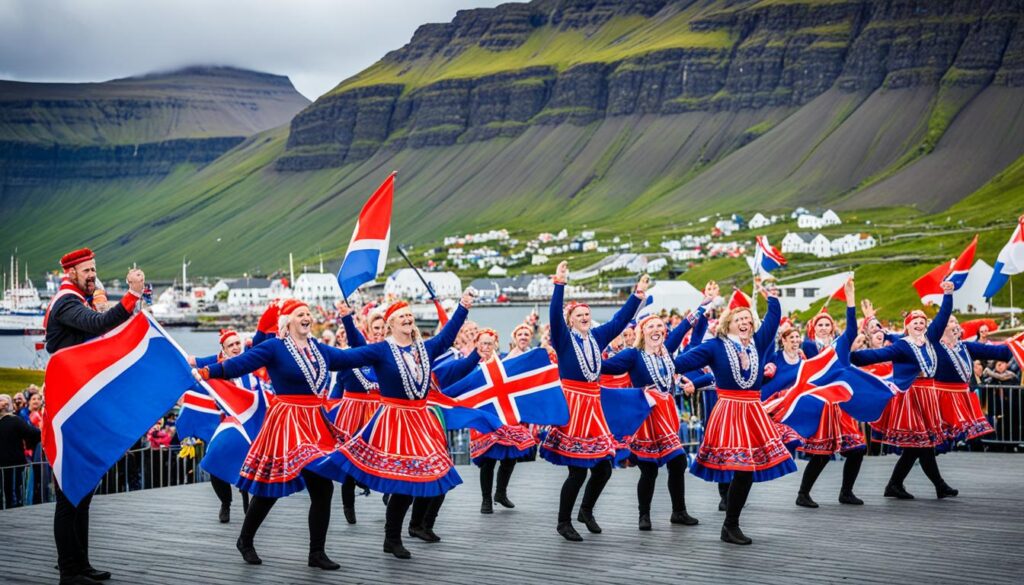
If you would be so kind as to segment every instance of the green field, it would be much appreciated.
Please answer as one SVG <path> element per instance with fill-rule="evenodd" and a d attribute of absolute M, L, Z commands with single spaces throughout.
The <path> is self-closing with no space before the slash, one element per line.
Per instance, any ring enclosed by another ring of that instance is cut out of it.
<path fill-rule="evenodd" d="M 34 370 L 15 368 L 0 368 L 0 393 L 7 394 L 11 394 L 23 390 L 31 384 L 42 386 L 44 378 L 44 372 L 40 370 Z"/>

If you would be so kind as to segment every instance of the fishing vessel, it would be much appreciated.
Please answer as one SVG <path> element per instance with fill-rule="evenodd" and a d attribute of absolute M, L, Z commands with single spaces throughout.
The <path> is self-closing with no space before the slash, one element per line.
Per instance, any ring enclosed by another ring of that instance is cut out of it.
<path fill-rule="evenodd" d="M 36 289 L 29 278 L 27 265 L 24 272 L 24 281 L 20 277 L 20 272 L 17 257 L 12 255 L 10 261 L 10 272 L 3 275 L 3 294 L 0 300 L 0 335 L 33 335 L 43 333 L 43 326 L 44 306 Z"/>

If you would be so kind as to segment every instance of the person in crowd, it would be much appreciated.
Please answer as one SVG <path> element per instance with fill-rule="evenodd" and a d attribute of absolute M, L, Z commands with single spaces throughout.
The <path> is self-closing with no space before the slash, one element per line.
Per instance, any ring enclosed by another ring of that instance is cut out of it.
<path fill-rule="evenodd" d="M 33 449 L 40 442 L 40 431 L 15 414 L 13 401 L 11 397 L 5 394 L 0 394 L 0 482 L 0 490 L 3 494 L 3 500 L 0 505 L 5 509 L 21 506 L 24 477 L 24 466 L 27 462 L 25 455 L 25 448 Z"/>
<path fill-rule="evenodd" d="M 986 385 L 1019 386 L 1020 382 L 1018 375 L 1011 370 L 1007 361 L 996 361 L 994 367 L 988 368 L 984 368 L 982 372 L 982 377 Z"/>

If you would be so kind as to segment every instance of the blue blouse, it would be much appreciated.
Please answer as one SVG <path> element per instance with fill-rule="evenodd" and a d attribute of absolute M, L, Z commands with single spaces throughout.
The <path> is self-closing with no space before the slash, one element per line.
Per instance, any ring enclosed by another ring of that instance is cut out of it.
<path fill-rule="evenodd" d="M 1010 361 L 1013 357 L 1008 345 L 996 345 L 973 342 L 962 342 L 954 348 L 948 348 L 943 344 L 938 344 L 936 349 L 937 365 L 934 377 L 936 381 L 947 383 L 966 383 L 970 380 L 973 373 L 973 360 L 976 358 L 984 360 Z M 959 362 L 954 362 L 955 358 Z"/>
<path fill-rule="evenodd" d="M 592 371 L 595 376 L 600 373 L 603 349 L 624 330 L 638 309 L 641 301 L 634 293 L 608 322 L 590 329 L 588 337 L 582 337 L 568 327 L 563 314 L 564 284 L 555 283 L 549 310 L 551 336 L 551 344 L 557 354 L 559 374 L 562 379 L 583 382 L 588 381 L 583 371 L 583 367 L 575 352 L 580 351 L 583 359 L 594 365 Z"/>

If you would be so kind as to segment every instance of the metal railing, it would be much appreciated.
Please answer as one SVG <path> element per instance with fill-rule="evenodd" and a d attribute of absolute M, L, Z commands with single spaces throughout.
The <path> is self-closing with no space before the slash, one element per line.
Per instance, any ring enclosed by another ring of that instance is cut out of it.
<path fill-rule="evenodd" d="M 981 443 L 1014 446 L 1024 445 L 1024 387 L 1014 386 L 988 385 L 976 389 L 982 407 L 995 432 L 981 437 Z"/>

